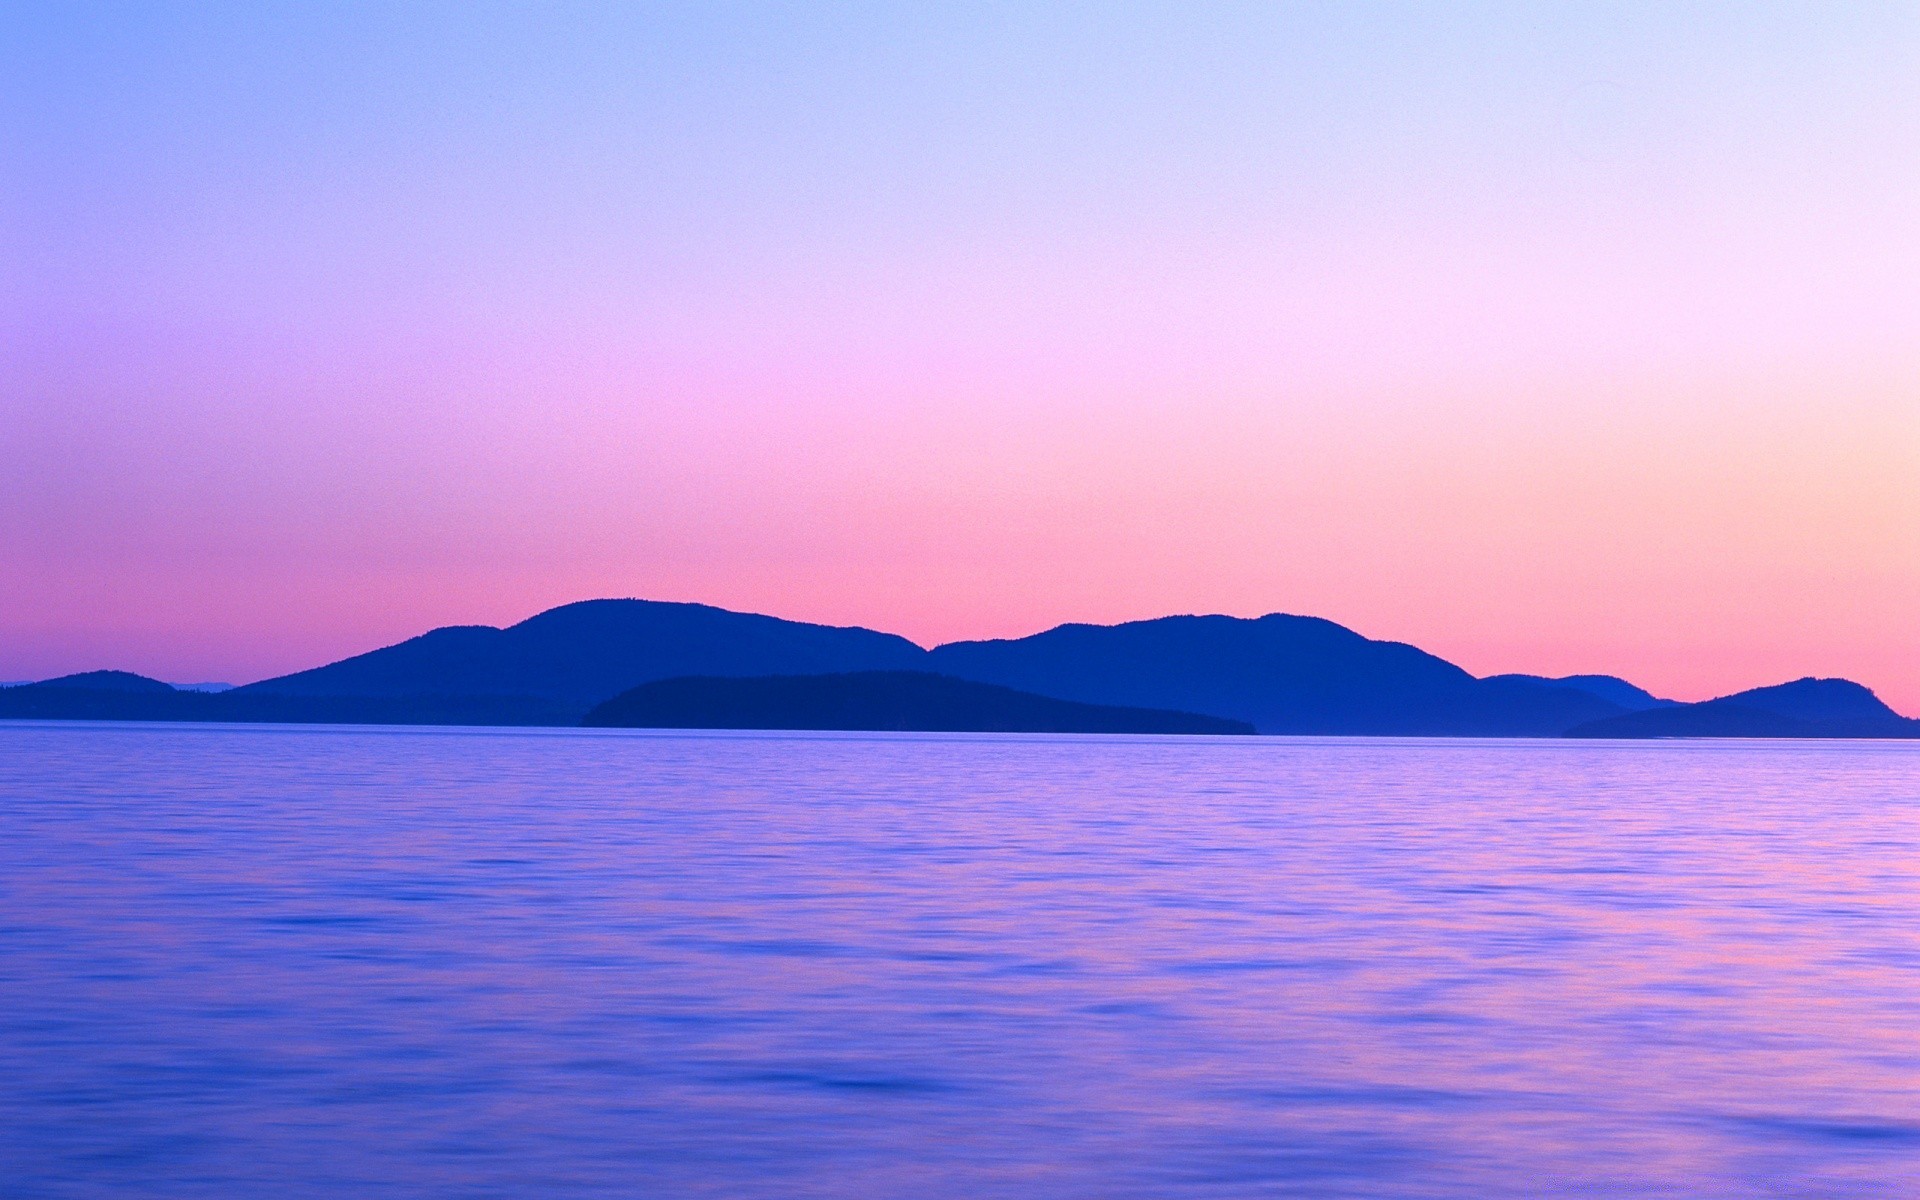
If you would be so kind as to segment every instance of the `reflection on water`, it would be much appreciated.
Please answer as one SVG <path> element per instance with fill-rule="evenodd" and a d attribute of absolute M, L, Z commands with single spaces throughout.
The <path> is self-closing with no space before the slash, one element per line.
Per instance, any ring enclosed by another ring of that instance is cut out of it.
<path fill-rule="evenodd" d="M 470 1197 L 1896 1196 L 1920 1194 L 1920 747 L 1885 744 L 1640 744 L 300 729 L 12 724 L 0 728 L 0 1193 L 7 1196 Z"/>

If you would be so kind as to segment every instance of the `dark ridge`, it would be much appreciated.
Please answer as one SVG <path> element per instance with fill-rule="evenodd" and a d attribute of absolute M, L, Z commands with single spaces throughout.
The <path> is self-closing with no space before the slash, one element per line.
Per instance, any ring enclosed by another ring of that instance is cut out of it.
<path fill-rule="evenodd" d="M 1066 625 L 1022 639 L 952 643 L 931 651 L 930 664 L 943 673 L 1083 702 L 1213 713 L 1249 722 L 1261 733 L 1390 735 L 1553 736 L 1572 725 L 1619 713 L 1622 708 L 1590 692 L 1518 679 L 1483 681 L 1431 654 L 1401 643 L 1376 641 L 1320 618 L 1273 614 L 1252 620 L 1222 616 L 1177 616 L 1110 626 Z"/>
<path fill-rule="evenodd" d="M 584 601 L 549 610 L 505 629 L 482 626 L 450 627 L 322 667 L 237 688 L 236 693 L 349 697 L 488 696 L 531 698 L 572 710 L 571 724 L 592 705 L 648 680 L 698 674 L 726 676 L 910 668 L 921 664 L 926 652 L 904 638 L 864 629 L 814 625 L 700 605 L 626 599 Z"/>
<path fill-rule="evenodd" d="M 1806 720 L 1864 720 L 1905 719 L 1880 700 L 1871 689 L 1846 679 L 1805 677 L 1788 683 L 1752 689 L 1722 698 L 1725 702 Z"/>
<path fill-rule="evenodd" d="M 0 719 L 218 722 L 312 724 L 487 725 L 563 725 L 577 722 L 579 711 L 528 697 L 354 697 L 243 695 L 233 691 L 213 693 L 187 691 L 139 692 L 32 685 L 0 689 Z"/>
<path fill-rule="evenodd" d="M 1582 724 L 1570 730 L 1568 736 L 1587 738 L 1920 738 L 1920 722 L 1902 717 L 1879 700 L 1870 689 L 1845 679 L 1807 679 L 1751 690 L 1703 702 L 1643 711 Z"/>
<path fill-rule="evenodd" d="M 36 682 L 25 686 L 54 689 L 153 694 L 171 693 L 176 689 L 164 682 L 129 672 L 114 670 L 98 670 L 63 676 Z"/>
<path fill-rule="evenodd" d="M 1693 705 L 1675 705 L 1615 677 L 1505 675 L 1482 679 L 1412 645 L 1371 639 L 1324 619 L 1283 614 L 1260 617 L 1178 616 L 1106 626 L 1070 624 L 1020 639 L 950 643 L 929 652 L 898 636 L 865 629 L 815 625 L 701 605 L 634 600 L 595 600 L 560 606 L 509 627 L 451 626 L 328 665 L 220 693 L 186 691 L 124 672 L 95 672 L 0 690 L 0 716 L 91 719 L 457 724 L 577 724 L 593 706 L 640 685 L 665 679 L 791 677 L 902 671 L 933 673 L 1085 705 L 1205 714 L 1249 724 L 1262 734 L 1653 737 L 1678 736 L 1912 736 L 1910 723 L 1850 681 L 1807 679 Z"/>
<path fill-rule="evenodd" d="M 648 682 L 599 705 L 586 716 L 584 725 L 600 727 L 711 729 L 758 729 L 931 732 L 1192 734 L 1253 734 L 1253 727 L 1243 722 L 1189 713 L 1078 703 L 926 672 L 886 671 L 820 675 L 743 678 L 691 677 Z"/>
<path fill-rule="evenodd" d="M 508 724 L 547 722 L 574 724 L 599 701 L 652 680 L 689 676 L 744 677 L 938 669 L 938 673 L 1087 704 L 1213 714 L 1277 733 L 1545 736 L 1622 710 L 1588 692 L 1520 679 L 1480 681 L 1450 663 L 1405 644 L 1373 641 L 1327 620 L 1276 614 L 1255 620 L 1190 615 L 1111 626 L 1070 625 L 1018 640 L 951 644 L 930 653 L 899 637 L 863 629 L 812 625 L 699 605 L 604 599 L 561 606 L 510 627 L 449 627 L 322 667 L 232 690 L 219 705 L 189 701 L 125 710 L 67 703 L 62 710 L 129 719 L 284 720 Z"/>
<path fill-rule="evenodd" d="M 1585 692 L 1607 701 L 1627 711 L 1639 711 L 1652 708 L 1676 706 L 1678 702 L 1657 697 L 1626 680 L 1614 676 L 1593 674 L 1551 677 L 1523 674 L 1505 674 L 1485 678 L 1484 682 L 1522 681 L 1542 686 L 1565 688 Z"/>

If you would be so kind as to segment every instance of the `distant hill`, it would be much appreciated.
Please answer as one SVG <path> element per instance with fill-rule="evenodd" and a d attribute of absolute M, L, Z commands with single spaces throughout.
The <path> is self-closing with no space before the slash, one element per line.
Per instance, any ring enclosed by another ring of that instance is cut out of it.
<path fill-rule="evenodd" d="M 693 677 L 647 682 L 597 706 L 584 718 L 587 726 L 643 728 L 1174 734 L 1253 734 L 1251 724 L 1189 713 L 1075 703 L 926 672 L 884 671 L 820 675 L 741 678 Z"/>
<path fill-rule="evenodd" d="M 1793 682 L 1748 690 L 1723 698 L 1727 702 L 1799 719 L 1814 721 L 1899 721 L 1906 720 L 1881 701 L 1871 689 L 1849 680 L 1835 678 L 1823 679 L 1808 677 Z"/>
<path fill-rule="evenodd" d="M 1841 680 L 1804 680 L 1689 706 L 1662 700 L 1617 677 L 1503 675 L 1482 679 L 1409 644 L 1374 640 L 1327 620 L 1278 613 L 1261 617 L 1175 616 L 1108 626 L 1068 624 L 1024 638 L 950 643 L 929 651 L 895 635 L 860 628 L 817 625 L 693 604 L 614 599 L 565 604 L 508 627 L 451 626 L 331 664 L 217 693 L 183 689 L 123 672 L 94 672 L 0 690 L 0 717 L 410 724 L 573 725 L 604 701 L 650 682 L 695 677 L 736 679 L 897 672 L 932 673 L 1078 704 L 1199 715 L 1250 724 L 1260 733 L 1337 735 L 1658 737 L 1677 736 L 1909 736 L 1912 726 L 1858 685 Z"/>
<path fill-rule="evenodd" d="M 1549 687 L 1571 688 L 1597 696 L 1628 711 L 1640 711 L 1645 709 L 1676 706 L 1678 702 L 1659 698 L 1624 679 L 1608 675 L 1575 675 L 1560 677 L 1547 677 L 1523 674 L 1505 674 L 1486 678 L 1486 682 L 1521 681 Z"/>
<path fill-rule="evenodd" d="M 1260 733 L 1511 736 L 1552 736 L 1573 725 L 1621 713 L 1622 707 L 1589 692 L 1518 678 L 1481 681 L 1451 663 L 1406 644 L 1370 640 L 1329 620 L 1275 613 L 1254 620 L 1221 616 L 1178 616 L 1107 626 L 1069 624 L 1022 639 L 941 645 L 928 656 L 932 670 L 1081 702 L 1202 712 L 1250 722 Z"/>
<path fill-rule="evenodd" d="M 180 719 L 153 715 L 176 710 L 177 691 L 162 681 L 123 671 L 90 671 L 42 681 L 0 687 L 0 718 L 27 719 Z"/>
<path fill-rule="evenodd" d="M 1567 727 L 1624 711 L 1586 690 L 1516 679 L 1488 682 L 1408 645 L 1370 640 L 1329 621 L 1278 614 L 1253 620 L 1216 616 L 1174 617 L 1115 626 L 1070 625 L 1015 641 L 953 643 L 930 652 L 896 636 L 863 629 L 813 625 L 699 605 L 602 599 L 563 606 L 510 627 L 450 627 L 334 664 L 236 689 L 234 696 L 320 696 L 449 702 L 482 709 L 495 700 L 552 705 L 576 719 L 595 704 L 631 687 L 666 678 L 785 676 L 887 670 L 929 671 L 1080 703 L 1198 713 L 1251 723 L 1263 732 L 1509 735 L 1556 735 Z"/>
<path fill-rule="evenodd" d="M 99 670 L 63 676 L 27 685 L 33 687 L 101 692 L 156 694 L 172 693 L 175 689 L 165 682 L 125 671 L 111 670 Z"/>
<path fill-rule="evenodd" d="M 215 693 L 178 689 L 156 680 L 120 672 L 93 672 L 88 674 L 0 688 L 0 719 L 160 721 L 329 724 L 486 725 L 556 725 L 573 723 L 579 717 L 574 709 L 526 698 L 417 698 L 242 695 L 235 691 Z M 124 676 L 102 687 L 102 675 Z"/>
<path fill-rule="evenodd" d="M 448 627 L 329 665 L 237 688 L 232 695 L 485 699 L 500 698 L 539 702 L 570 713 L 569 724 L 597 703 L 645 681 L 689 675 L 744 676 L 913 668 L 923 664 L 925 651 L 903 638 L 866 629 L 822 626 L 692 604 L 617 599 L 585 601 L 552 609 L 505 629 L 484 626 Z"/>
<path fill-rule="evenodd" d="M 1585 723 L 1569 730 L 1569 736 L 1591 738 L 1749 737 L 1753 738 L 1920 738 L 1920 721 L 1904 718 L 1885 705 L 1871 690 L 1849 680 L 1804 678 L 1790 683 L 1754 689 L 1703 702 L 1641 711 Z"/>

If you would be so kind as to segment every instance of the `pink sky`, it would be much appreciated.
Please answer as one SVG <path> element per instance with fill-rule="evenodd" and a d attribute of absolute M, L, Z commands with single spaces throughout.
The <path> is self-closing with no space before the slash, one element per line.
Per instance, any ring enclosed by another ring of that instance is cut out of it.
<path fill-rule="evenodd" d="M 1252 9 L 1207 26 L 1168 11 L 1092 28 L 1065 17 L 981 29 L 903 10 L 852 28 L 692 17 L 669 28 L 552 29 L 502 14 L 351 29 L 235 13 L 126 31 L 48 23 L 0 101 L 29 117 L 0 170 L 0 251 L 22 268 L 0 282 L 0 679 L 115 666 L 178 680 L 250 680 L 371 648 L 444 623 L 507 623 L 563 601 L 610 594 L 678 599 L 897 631 L 924 643 L 1184 612 L 1307 612 L 1432 650 L 1476 672 L 1609 672 L 1686 700 L 1810 674 L 1853 677 L 1920 715 L 1920 117 L 1920 22 L 1898 14 L 1536 20 L 1277 16 Z"/>

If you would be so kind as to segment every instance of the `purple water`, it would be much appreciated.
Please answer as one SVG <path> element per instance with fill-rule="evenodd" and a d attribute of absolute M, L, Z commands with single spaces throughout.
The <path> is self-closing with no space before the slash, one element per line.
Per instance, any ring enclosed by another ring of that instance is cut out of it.
<path fill-rule="evenodd" d="M 0 727 L 0 1196 L 35 1197 L 1827 1197 L 1920 1195 L 1920 746 L 1864 743 L 1601 743 L 645 733 L 13 724 Z"/>

